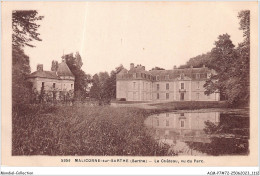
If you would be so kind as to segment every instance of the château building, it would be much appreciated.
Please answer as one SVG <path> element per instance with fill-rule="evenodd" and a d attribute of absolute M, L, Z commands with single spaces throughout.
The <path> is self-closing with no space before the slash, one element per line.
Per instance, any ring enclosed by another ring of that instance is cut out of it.
<path fill-rule="evenodd" d="M 73 93 L 74 89 L 74 85 L 75 77 L 70 70 L 68 66 L 64 60 L 62 62 L 58 64 L 56 71 L 44 71 L 43 69 L 43 65 L 38 63 L 37 67 L 37 71 L 34 72 L 29 75 L 27 79 L 31 83 L 32 89 L 38 92 L 39 93 L 43 90 L 48 93 L 50 93 L 53 99 L 59 99 L 60 95 L 62 94 L 66 95 L 66 93 L 71 92 Z"/>
<path fill-rule="evenodd" d="M 123 69 L 117 74 L 116 79 L 116 97 L 118 100 L 135 101 L 220 101 L 219 91 L 209 95 L 204 95 L 205 89 L 203 86 L 211 74 L 215 74 L 214 70 L 209 69 L 204 66 L 201 68 L 193 68 L 193 67 L 182 69 L 178 69 L 174 66 L 173 70 L 156 70 L 146 71 L 144 66 L 137 64 L 136 68 L 132 62 L 129 70 Z"/>

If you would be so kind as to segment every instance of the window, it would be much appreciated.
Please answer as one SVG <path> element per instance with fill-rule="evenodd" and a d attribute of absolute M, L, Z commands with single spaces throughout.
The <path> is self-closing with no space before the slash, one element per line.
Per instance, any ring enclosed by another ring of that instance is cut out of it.
<path fill-rule="evenodd" d="M 165 79 L 168 80 L 169 80 L 169 75 L 166 75 Z"/>
<path fill-rule="evenodd" d="M 166 126 L 169 126 L 169 120 L 166 120 Z"/>
<path fill-rule="evenodd" d="M 159 93 L 157 93 L 157 99 L 159 99 Z"/>
<path fill-rule="evenodd" d="M 159 126 L 159 120 L 157 120 L 157 126 Z"/>
<path fill-rule="evenodd" d="M 184 83 L 181 83 L 181 89 L 184 89 Z"/>
<path fill-rule="evenodd" d="M 159 89 L 159 84 L 157 84 L 157 92 Z"/>
<path fill-rule="evenodd" d="M 156 78 L 156 80 L 159 80 L 159 75 L 157 75 Z"/>
<path fill-rule="evenodd" d="M 181 76 L 181 79 L 184 79 L 184 74 L 179 75 Z"/>
<path fill-rule="evenodd" d="M 196 79 L 200 79 L 200 74 L 197 73 L 196 75 Z"/>
<path fill-rule="evenodd" d="M 200 87 L 200 82 L 198 80 L 197 85 L 198 90 Z"/>
<path fill-rule="evenodd" d="M 55 88 L 56 84 L 54 82 L 53 84 L 53 88 Z"/>
<path fill-rule="evenodd" d="M 184 127 L 184 121 L 181 121 L 181 127 Z"/>
<path fill-rule="evenodd" d="M 143 81 L 143 88 L 144 90 L 144 86 L 145 86 Z"/>
<path fill-rule="evenodd" d="M 133 92 L 133 98 L 135 101 L 136 97 L 136 92 Z"/>
<path fill-rule="evenodd" d="M 146 83 L 146 90 L 148 90 L 148 83 Z"/>
<path fill-rule="evenodd" d="M 71 84 L 71 89 L 73 89 L 73 84 Z"/>
<path fill-rule="evenodd" d="M 197 95 L 197 100 L 199 100 L 200 93 L 195 94 Z"/>
<path fill-rule="evenodd" d="M 166 113 L 166 117 L 169 117 L 169 113 Z"/>
<path fill-rule="evenodd" d="M 42 82 L 42 86 L 44 89 L 44 82 Z"/>
<path fill-rule="evenodd" d="M 135 74 L 134 72 L 133 77 L 136 78 L 137 76 L 136 72 Z"/>
<path fill-rule="evenodd" d="M 136 86 L 136 82 L 133 82 L 133 87 L 135 90 Z"/>
<path fill-rule="evenodd" d="M 184 113 L 181 113 L 180 116 L 184 116 Z"/>
<path fill-rule="evenodd" d="M 169 90 L 169 83 L 166 83 L 166 90 Z"/>
<path fill-rule="evenodd" d="M 166 99 L 169 99 L 169 93 L 166 93 Z"/>

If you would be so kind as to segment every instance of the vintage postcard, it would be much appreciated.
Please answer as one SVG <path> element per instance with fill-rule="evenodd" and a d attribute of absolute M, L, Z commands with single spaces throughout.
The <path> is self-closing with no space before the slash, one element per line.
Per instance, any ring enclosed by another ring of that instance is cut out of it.
<path fill-rule="evenodd" d="M 258 166 L 258 40 L 258 2 L 2 2 L 2 162 L 3 166 L 166 166 L 170 167 L 189 166 Z"/>

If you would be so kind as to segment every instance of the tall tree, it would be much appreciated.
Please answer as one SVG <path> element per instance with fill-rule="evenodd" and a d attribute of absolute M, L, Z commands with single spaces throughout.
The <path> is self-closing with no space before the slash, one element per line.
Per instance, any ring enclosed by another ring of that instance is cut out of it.
<path fill-rule="evenodd" d="M 29 43 L 34 40 L 41 41 L 41 40 L 39 37 L 40 34 L 37 32 L 40 25 L 36 23 L 38 20 L 42 20 L 43 18 L 43 16 L 38 16 L 38 12 L 35 10 L 14 10 L 12 14 L 12 27 L 13 31 L 12 38 L 12 44 L 13 46 L 22 47 L 27 46 L 32 47 L 36 47 L 33 45 Z"/>
<path fill-rule="evenodd" d="M 93 81 L 92 86 L 90 90 L 90 97 L 95 99 L 98 100 L 100 105 L 102 104 L 106 104 L 110 102 L 111 98 L 111 96 L 108 90 L 107 89 L 107 85 L 109 78 L 109 74 L 106 72 L 101 72 L 99 73 L 94 75 L 93 77 Z"/>
<path fill-rule="evenodd" d="M 235 76 L 235 72 L 234 67 L 236 63 L 237 59 L 237 54 L 235 50 L 235 47 L 231 40 L 229 35 L 227 34 L 223 34 L 218 37 L 218 41 L 215 42 L 215 46 L 211 51 L 211 62 L 210 67 L 215 70 L 218 74 L 212 75 L 210 79 L 205 82 L 207 83 L 203 86 L 206 88 L 206 94 L 210 94 L 213 93 L 218 90 L 222 93 L 223 96 L 227 97 L 228 101 L 232 104 L 234 100 L 231 93 L 230 89 L 230 85 L 234 85 Z"/>
<path fill-rule="evenodd" d="M 30 93 L 30 86 L 25 80 L 26 76 L 30 73 L 29 57 L 24 53 L 23 47 L 27 46 L 34 47 L 34 45 L 30 44 L 33 40 L 42 41 L 39 37 L 40 34 L 37 31 L 40 25 L 36 23 L 39 19 L 40 21 L 44 16 L 38 16 L 38 12 L 34 10 L 23 11 L 15 10 L 12 14 L 12 27 L 13 31 L 12 36 L 12 99 L 13 105 L 17 104 L 21 104 L 25 103 L 29 101 Z"/>
<path fill-rule="evenodd" d="M 204 86 L 208 90 L 204 93 L 209 94 L 213 92 L 218 89 L 225 95 L 229 103 L 233 106 L 237 106 L 241 104 L 245 105 L 249 103 L 250 91 L 250 10 L 246 10 L 239 12 L 238 17 L 240 20 L 240 30 L 243 30 L 244 41 L 235 48 L 228 36 L 220 36 L 219 40 L 215 43 L 216 47 L 212 49 L 211 53 L 212 59 L 211 67 L 218 73 L 210 78 Z"/>
<path fill-rule="evenodd" d="M 109 77 L 106 82 L 105 89 L 107 93 L 105 94 L 107 94 L 109 99 L 115 99 L 116 97 L 116 75 L 123 69 L 124 69 L 123 65 L 119 65 L 119 66 L 114 69 L 116 70 L 112 70 Z"/>
<path fill-rule="evenodd" d="M 76 94 L 75 94 L 77 99 L 83 99 L 87 96 L 87 92 L 86 92 L 89 87 L 89 85 L 91 82 L 91 75 L 86 74 L 81 68 L 83 64 L 81 57 L 78 52 L 77 52 L 74 58 L 73 53 L 68 54 L 62 57 L 65 61 L 73 74 L 74 74 L 75 78 L 75 82 L 74 89 Z"/>
<path fill-rule="evenodd" d="M 243 30 L 243 34 L 244 38 L 243 42 L 238 45 L 237 51 L 239 55 L 238 62 L 239 64 L 236 65 L 236 72 L 240 74 L 239 80 L 242 90 L 244 90 L 242 94 L 241 93 L 239 98 L 245 101 L 249 102 L 250 94 L 250 11 L 248 10 L 243 11 L 239 12 L 238 17 L 240 20 L 240 30 Z"/>

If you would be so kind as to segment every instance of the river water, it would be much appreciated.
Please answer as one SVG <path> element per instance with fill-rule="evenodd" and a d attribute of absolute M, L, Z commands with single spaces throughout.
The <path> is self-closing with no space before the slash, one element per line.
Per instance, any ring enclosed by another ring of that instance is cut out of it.
<path fill-rule="evenodd" d="M 206 110 L 201 111 L 179 112 L 155 114 L 150 116 L 145 120 L 145 124 L 148 129 L 149 134 L 160 144 L 165 144 L 169 146 L 169 155 L 195 155 L 199 156 L 208 155 L 216 156 L 221 155 L 249 155 L 249 115 L 248 111 L 241 110 L 231 111 L 224 111 L 216 110 L 212 111 Z"/>

